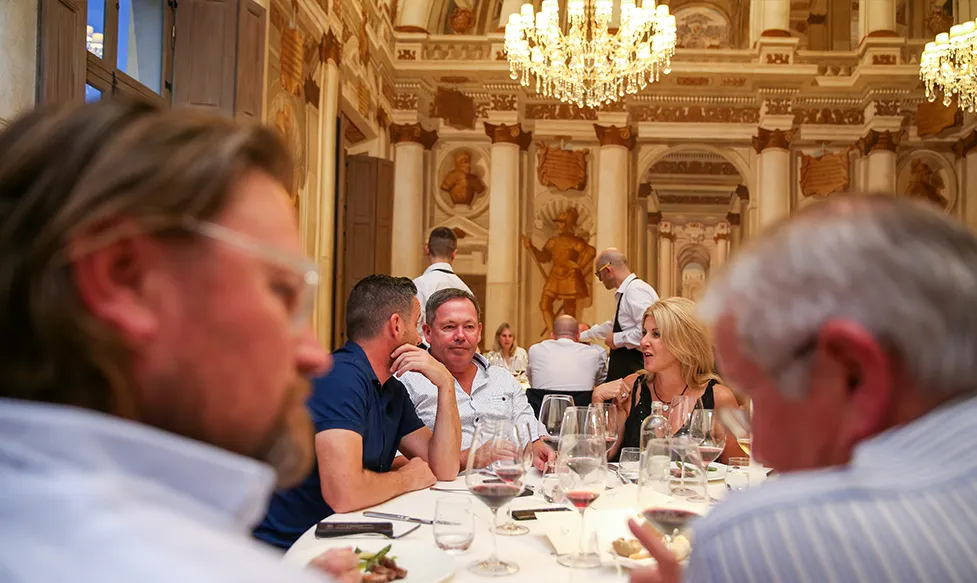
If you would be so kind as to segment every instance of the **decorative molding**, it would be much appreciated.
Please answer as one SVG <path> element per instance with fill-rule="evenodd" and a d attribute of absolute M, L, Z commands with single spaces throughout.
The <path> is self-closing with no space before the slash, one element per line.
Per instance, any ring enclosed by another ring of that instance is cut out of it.
<path fill-rule="evenodd" d="M 961 158 L 968 156 L 972 152 L 977 151 L 977 130 L 973 130 L 967 135 L 962 138 L 953 145 L 953 149 L 957 156 Z"/>
<path fill-rule="evenodd" d="M 344 137 L 350 145 L 354 145 L 366 139 L 364 134 L 356 124 L 352 122 L 346 114 L 341 113 L 344 124 Z"/>
<path fill-rule="evenodd" d="M 376 113 L 376 120 L 378 127 L 382 130 L 387 129 L 390 124 L 390 117 L 388 113 L 382 108 L 378 106 Z"/>
<path fill-rule="evenodd" d="M 663 216 L 661 212 L 647 212 L 647 222 L 649 226 L 657 226 L 662 222 Z"/>
<path fill-rule="evenodd" d="M 320 52 L 320 61 L 324 63 L 331 60 L 337 67 L 341 65 L 342 45 L 338 39 L 330 28 L 323 36 L 319 46 Z"/>
<path fill-rule="evenodd" d="M 652 189 L 650 183 L 642 183 L 638 185 L 637 199 L 645 199 L 652 195 Z"/>
<path fill-rule="evenodd" d="M 886 130 L 881 132 L 874 130 L 870 130 L 867 134 L 856 142 L 856 148 L 865 156 L 874 151 L 888 151 L 895 152 L 903 135 L 902 131 L 893 132 Z"/>
<path fill-rule="evenodd" d="M 764 113 L 768 115 L 790 115 L 792 111 L 792 104 L 791 99 L 777 98 L 775 99 L 768 99 L 764 101 Z"/>
<path fill-rule="evenodd" d="M 739 170 L 731 163 L 726 161 L 718 162 L 713 162 L 693 160 L 683 160 L 675 161 L 663 159 L 657 162 L 647 171 L 652 174 L 672 174 L 695 175 L 712 175 L 739 176 Z"/>
<path fill-rule="evenodd" d="M 407 111 L 414 111 L 418 110 L 418 105 L 419 99 L 417 95 L 412 93 L 400 93 L 395 95 L 391 102 L 394 110 Z"/>
<path fill-rule="evenodd" d="M 417 143 L 421 144 L 424 148 L 430 150 L 438 139 L 438 135 L 436 131 L 430 130 L 424 130 L 420 123 L 415 123 L 411 124 L 391 124 L 389 128 L 391 143 L 396 144 L 404 142 Z"/>
<path fill-rule="evenodd" d="M 898 65 L 898 59 L 897 55 L 893 54 L 873 54 L 872 57 L 872 65 Z"/>
<path fill-rule="evenodd" d="M 424 45 L 422 51 L 422 58 L 425 60 L 440 61 L 479 61 L 491 58 L 490 45 L 480 43 L 462 42 L 440 42 Z"/>
<path fill-rule="evenodd" d="M 755 124 L 759 123 L 760 115 L 759 110 L 755 108 L 743 108 L 720 106 L 701 106 L 697 105 L 679 106 L 647 105 L 641 105 L 630 108 L 632 122 L 700 123 L 734 123 Z"/>
<path fill-rule="evenodd" d="M 636 136 L 630 126 L 619 127 L 614 125 L 604 126 L 595 123 L 593 124 L 596 135 L 601 146 L 622 146 L 629 150 L 634 148 L 636 141 Z"/>
<path fill-rule="evenodd" d="M 726 77 L 721 80 L 721 85 L 727 87 L 744 87 L 747 82 L 747 78 L 743 77 Z"/>
<path fill-rule="evenodd" d="M 874 102 L 876 116 L 883 116 L 900 117 L 902 116 L 901 109 L 901 102 L 898 100 L 878 100 Z"/>
<path fill-rule="evenodd" d="M 560 103 L 562 104 L 530 104 L 526 106 L 526 119 L 533 120 L 574 120 L 597 121 L 596 111 L 589 108 L 580 108 L 574 105 Z"/>
<path fill-rule="evenodd" d="M 398 32 L 409 33 L 417 33 L 426 34 L 429 32 L 422 27 L 414 25 L 400 25 L 394 27 L 394 31 Z"/>
<path fill-rule="evenodd" d="M 791 53 L 767 53 L 766 56 L 766 64 L 771 65 L 789 65 L 791 62 Z"/>
<path fill-rule="evenodd" d="M 749 191 L 746 186 L 741 184 L 736 187 L 734 194 L 742 201 L 749 201 Z"/>
<path fill-rule="evenodd" d="M 752 138 L 752 144 L 755 151 L 759 154 L 765 150 L 773 148 L 789 150 L 790 144 L 794 137 L 794 130 L 783 131 L 779 129 L 769 130 L 762 128 L 758 128 L 758 134 Z"/>
<path fill-rule="evenodd" d="M 518 145 L 523 150 L 527 150 L 532 141 L 532 132 L 527 132 L 522 129 L 521 124 L 517 123 L 513 125 L 501 124 L 492 124 L 484 121 L 484 129 L 486 134 L 490 139 L 493 144 L 500 143 L 509 143 Z"/>
<path fill-rule="evenodd" d="M 805 124 L 820 125 L 848 125 L 859 126 L 864 125 L 865 117 L 863 108 L 846 108 L 842 109 L 836 108 L 811 108 L 795 110 L 794 115 L 794 123 L 797 125 Z"/>
<path fill-rule="evenodd" d="M 396 60 L 413 61 L 417 61 L 417 54 L 416 50 L 412 49 L 397 49 Z"/>
<path fill-rule="evenodd" d="M 711 79 L 708 77 L 676 77 L 675 80 L 676 84 L 680 86 L 707 86 L 711 84 Z"/>
<path fill-rule="evenodd" d="M 438 87 L 436 91 L 433 106 L 433 117 L 442 118 L 448 125 L 457 129 L 465 129 L 474 130 L 477 114 L 475 103 L 472 97 L 454 89 Z"/>
<path fill-rule="evenodd" d="M 785 38 L 789 38 L 793 35 L 787 30 L 779 29 L 768 29 L 761 32 L 761 37 Z"/>
<path fill-rule="evenodd" d="M 658 199 L 661 204 L 686 204 L 709 205 L 725 205 L 730 203 L 730 196 L 726 195 L 677 195 L 659 194 Z"/>
<path fill-rule="evenodd" d="M 518 96 L 510 94 L 493 94 L 490 99 L 489 109 L 496 111 L 518 111 Z"/>

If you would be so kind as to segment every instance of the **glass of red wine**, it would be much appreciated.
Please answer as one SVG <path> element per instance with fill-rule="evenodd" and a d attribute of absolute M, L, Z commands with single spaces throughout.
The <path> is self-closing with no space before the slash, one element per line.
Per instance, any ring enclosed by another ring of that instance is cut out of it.
<path fill-rule="evenodd" d="M 655 528 L 664 535 L 666 545 L 671 545 L 674 538 L 682 534 L 688 529 L 689 525 L 694 519 L 700 516 L 692 511 L 673 507 L 651 507 L 642 512 L 643 518 Z"/>
<path fill-rule="evenodd" d="M 705 478 L 704 483 L 708 483 L 709 465 L 719 458 L 726 445 L 727 433 L 714 410 L 708 409 L 696 409 L 692 415 L 690 435 L 691 439 L 699 442 L 698 449 L 702 464 L 702 470 Z M 700 502 L 713 502 L 717 500 L 708 494 L 708 489 L 704 485 L 702 495 L 697 494 L 689 498 L 689 501 Z"/>
<path fill-rule="evenodd" d="M 519 566 L 513 562 L 500 560 L 497 556 L 497 542 L 496 531 L 498 510 L 522 492 L 526 473 L 520 446 L 519 436 L 513 423 L 507 420 L 496 419 L 483 421 L 476 424 L 466 469 L 466 483 L 470 492 L 491 510 L 493 516 L 492 541 L 493 549 L 490 558 L 476 561 L 468 566 L 468 570 L 476 574 L 486 576 L 506 576 L 518 572 Z M 475 458 L 485 456 L 493 460 L 489 467 L 480 469 Z"/>
<path fill-rule="evenodd" d="M 585 519 L 585 512 L 604 490 L 606 486 L 607 465 L 605 435 L 599 430 L 593 433 L 580 433 L 570 434 L 564 429 L 557 461 L 557 471 L 565 499 L 579 511 L 581 517 L 579 551 L 558 556 L 559 564 L 572 568 L 590 568 L 599 567 L 601 563 L 599 554 L 588 549 Z"/>
<path fill-rule="evenodd" d="M 543 398 L 539 414 L 539 421 L 546 430 L 547 435 L 540 436 L 544 443 L 555 451 L 558 449 L 562 423 L 566 410 L 575 405 L 572 397 L 568 395 L 547 395 Z"/>
<path fill-rule="evenodd" d="M 495 460 L 491 467 L 498 477 L 507 483 L 514 478 L 522 476 L 531 469 L 534 455 L 532 433 L 529 423 L 524 422 L 516 425 L 519 442 L 519 460 L 522 466 L 521 474 L 508 460 Z M 512 503 L 507 505 L 507 518 L 505 523 L 495 529 L 497 534 L 508 536 L 516 536 L 528 534 L 530 530 L 525 526 L 517 524 L 512 518 Z"/>

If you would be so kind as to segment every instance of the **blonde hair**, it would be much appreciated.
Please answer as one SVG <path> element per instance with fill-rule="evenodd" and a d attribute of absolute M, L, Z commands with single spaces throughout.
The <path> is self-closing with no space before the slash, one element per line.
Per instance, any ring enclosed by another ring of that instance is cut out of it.
<path fill-rule="evenodd" d="M 715 371 L 714 354 L 710 336 L 704 323 L 695 316 L 695 303 L 688 299 L 680 297 L 672 297 L 657 301 L 645 310 L 642 321 L 642 327 L 649 316 L 654 318 L 663 344 L 680 363 L 680 375 L 691 389 L 702 389 L 711 380 L 722 381 Z"/>
<path fill-rule="evenodd" d="M 507 329 L 512 331 L 511 327 L 506 321 L 500 324 L 495 333 L 493 348 L 493 351 L 505 356 L 499 339 L 502 333 Z M 514 332 L 513 333 L 513 343 L 508 355 L 510 357 L 514 355 L 518 346 Z"/>

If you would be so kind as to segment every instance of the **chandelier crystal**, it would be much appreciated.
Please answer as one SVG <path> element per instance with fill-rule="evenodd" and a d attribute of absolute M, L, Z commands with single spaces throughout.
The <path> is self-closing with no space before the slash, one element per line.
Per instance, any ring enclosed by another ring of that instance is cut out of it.
<path fill-rule="evenodd" d="M 935 41 L 927 43 L 920 58 L 920 78 L 924 81 L 926 96 L 929 101 L 934 101 L 941 92 L 943 96 L 943 106 L 949 106 L 956 94 L 959 107 L 965 111 L 972 112 L 977 111 L 977 21 L 971 21 L 951 27 L 949 34 L 943 33 L 936 36 Z"/>
<path fill-rule="evenodd" d="M 644 0 L 642 6 L 637 6 L 635 0 L 620 0 L 619 28 L 615 34 L 610 28 L 613 0 L 568 0 L 566 10 L 566 28 L 561 27 L 558 0 L 543 0 L 541 11 L 535 14 L 533 4 L 525 3 L 520 12 L 511 15 L 505 29 L 505 45 L 512 78 L 528 88 L 533 83 L 537 93 L 582 107 L 595 108 L 615 101 L 627 94 L 635 94 L 664 74 L 668 74 L 676 42 L 676 24 L 666 5 L 655 6 L 655 0 Z"/>

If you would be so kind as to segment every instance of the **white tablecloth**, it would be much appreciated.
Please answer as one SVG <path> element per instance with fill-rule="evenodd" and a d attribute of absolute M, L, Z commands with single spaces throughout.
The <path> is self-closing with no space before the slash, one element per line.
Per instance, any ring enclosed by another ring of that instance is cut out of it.
<path fill-rule="evenodd" d="M 516 521 L 528 527 L 531 533 L 520 536 L 498 536 L 498 554 L 501 559 L 516 562 L 521 569 L 515 575 L 498 579 L 510 581 L 618 583 L 627 579 L 627 571 L 620 572 L 612 565 L 591 569 L 570 569 L 559 565 L 552 547 L 537 520 Z M 467 569 L 468 564 L 478 559 L 487 558 L 491 551 L 490 525 L 491 511 L 466 491 L 449 493 L 430 490 L 424 490 L 406 494 L 369 509 L 375 511 L 392 513 L 430 519 L 434 517 L 436 500 L 441 496 L 467 496 L 472 498 L 476 521 L 474 541 L 468 550 L 450 558 L 455 561 L 456 573 L 452 580 L 461 583 L 485 582 L 492 579 L 471 574 Z M 593 509 L 637 508 L 636 486 L 623 486 L 615 477 L 610 477 L 607 484 L 612 487 L 595 502 Z M 284 560 L 327 543 L 315 539 L 313 525 L 287 552 Z M 553 507 L 540 496 L 538 492 L 530 497 L 517 498 L 513 502 L 513 509 Z M 418 530 L 406 536 L 404 540 L 424 541 L 435 547 L 432 526 L 422 525 Z M 365 518 L 361 512 L 331 515 L 327 520 L 331 522 L 368 521 L 383 522 L 379 519 Z M 709 484 L 710 495 L 721 499 L 726 493 L 723 481 L 714 481 Z M 674 504 L 702 513 L 709 511 L 705 505 L 692 503 L 676 498 Z M 439 482 L 435 487 L 465 489 L 465 480 L 460 478 L 453 482 Z M 413 525 L 401 522 L 393 522 L 395 532 L 400 532 Z M 765 474 L 760 470 L 755 470 L 752 476 L 754 484 L 762 480 Z M 539 476 L 535 471 L 528 481 L 533 486 L 538 484 Z M 356 537 L 346 537 L 350 544 L 355 545 Z M 504 509 L 499 511 L 501 523 L 503 519 Z"/>

